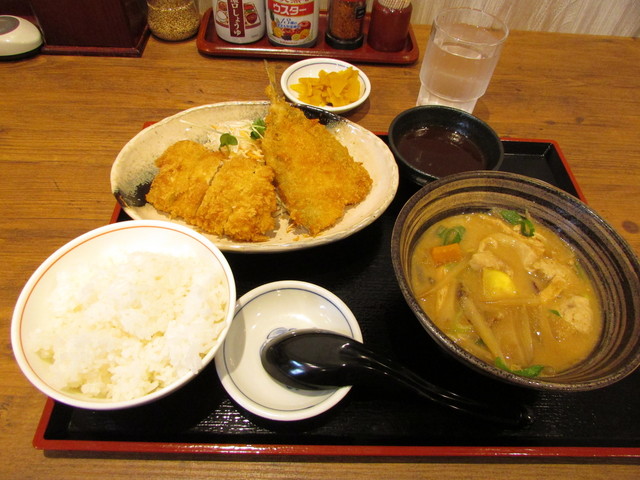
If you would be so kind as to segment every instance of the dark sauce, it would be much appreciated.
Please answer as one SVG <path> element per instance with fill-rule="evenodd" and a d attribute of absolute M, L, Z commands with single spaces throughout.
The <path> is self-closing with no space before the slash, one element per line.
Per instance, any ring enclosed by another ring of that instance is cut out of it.
<path fill-rule="evenodd" d="M 465 171 L 486 169 L 487 161 L 478 147 L 471 141 L 459 133 L 441 126 L 430 126 L 408 131 L 400 137 L 396 143 L 398 152 L 414 167 L 436 177 L 440 177 Z"/>

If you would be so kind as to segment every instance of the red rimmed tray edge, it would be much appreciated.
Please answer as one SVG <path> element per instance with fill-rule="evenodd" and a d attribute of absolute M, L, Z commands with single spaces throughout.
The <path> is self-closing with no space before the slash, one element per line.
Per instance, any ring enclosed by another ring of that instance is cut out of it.
<path fill-rule="evenodd" d="M 266 35 L 261 39 L 255 42 L 247 44 L 233 44 L 218 38 L 211 21 L 212 15 L 212 7 L 205 11 L 202 17 L 196 40 L 196 45 L 199 52 L 204 55 L 213 56 L 296 59 L 312 57 L 327 57 L 341 59 L 347 61 L 368 63 L 406 65 L 415 63 L 419 56 L 419 50 L 413 29 L 410 25 L 408 37 L 409 47 L 401 52 L 383 52 L 374 50 L 365 43 L 362 47 L 352 50 L 335 49 L 327 45 L 324 39 L 324 32 L 326 28 L 326 12 L 321 12 L 319 34 L 317 44 L 312 47 L 289 47 L 272 45 Z M 369 14 L 365 21 L 365 33 L 369 20 Z"/>
<path fill-rule="evenodd" d="M 530 459 L 536 458 L 547 459 L 557 458 L 602 459 L 608 458 L 627 459 L 640 459 L 640 448 L 632 447 L 524 446 L 400 446 L 378 445 L 304 445 L 252 444 L 222 444 L 159 442 L 138 442 L 49 439 L 44 437 L 56 402 L 48 397 L 31 444 L 37 449 L 51 452 L 58 451 L 153 454 L 168 454 L 175 455 L 186 454 L 232 456 L 237 455 L 291 457 L 384 457 L 409 458 L 413 457 L 446 458 L 472 458 L 483 459 L 495 458 Z M 581 201 L 586 201 L 582 192 L 558 143 L 554 140 L 502 137 L 502 141 L 523 142 L 553 145 Z M 120 206 L 116 204 L 109 223 L 117 222 Z M 154 122 L 146 122 L 145 127 Z M 386 133 L 375 133 L 380 136 Z"/>
<path fill-rule="evenodd" d="M 588 203 L 583 193 L 581 188 L 576 179 L 571 168 L 562 151 L 557 141 L 546 139 L 533 139 L 514 137 L 501 137 L 502 142 L 503 141 L 524 142 L 546 144 L 552 144 L 562 163 L 563 167 L 567 174 L 580 200 L 585 203 Z"/>
<path fill-rule="evenodd" d="M 48 398 L 33 441 L 33 447 L 45 451 L 122 453 L 131 454 L 165 454 L 178 455 L 182 454 L 231 456 L 246 455 L 266 457 L 270 456 L 299 458 L 306 457 L 386 457 L 407 458 L 416 457 L 445 458 L 449 457 L 486 459 L 495 458 L 529 459 L 536 458 L 561 458 L 602 459 L 606 458 L 629 459 L 640 459 L 640 448 L 628 447 L 574 447 L 514 446 L 405 446 L 347 445 L 288 445 L 266 444 L 218 444 L 155 442 L 132 442 L 114 441 L 45 439 L 44 434 L 55 403 L 52 399 Z"/>

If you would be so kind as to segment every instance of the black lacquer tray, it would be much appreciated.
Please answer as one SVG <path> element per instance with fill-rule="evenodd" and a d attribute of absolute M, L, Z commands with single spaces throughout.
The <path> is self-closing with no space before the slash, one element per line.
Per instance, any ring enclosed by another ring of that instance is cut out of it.
<path fill-rule="evenodd" d="M 156 456 L 194 455 L 198 458 L 243 458 L 259 456 L 343 458 L 348 457 L 403 458 L 495 457 L 517 459 L 546 458 L 612 458 L 636 461 L 640 458 L 640 410 L 634 400 L 640 392 L 640 372 L 599 391 L 566 394 L 534 391 L 499 383 L 468 369 L 439 350 L 406 305 L 395 279 L 390 258 L 390 238 L 397 212 L 418 188 L 402 180 L 396 198 L 382 217 L 368 227 L 343 241 L 311 249 L 275 254 L 226 254 L 236 279 L 238 296 L 266 282 L 294 279 L 315 283 L 331 290 L 349 306 L 360 323 L 365 343 L 404 363 L 431 380 L 458 391 L 495 401 L 525 404 L 533 410 L 534 423 L 522 429 L 506 429 L 481 422 L 434 405 L 389 384 L 367 387 L 356 386 L 338 406 L 321 416 L 302 422 L 274 422 L 255 417 L 232 402 L 219 382 L 213 363 L 185 388 L 153 404 L 129 410 L 110 412 L 75 409 L 48 399 L 33 444 L 49 452 L 74 452 L 79 456 L 97 452 Z M 556 142 L 529 140 L 503 140 L 506 155 L 502 170 L 538 177 L 584 199 Z M 122 221 L 129 218 L 117 208 L 112 221 Z"/>

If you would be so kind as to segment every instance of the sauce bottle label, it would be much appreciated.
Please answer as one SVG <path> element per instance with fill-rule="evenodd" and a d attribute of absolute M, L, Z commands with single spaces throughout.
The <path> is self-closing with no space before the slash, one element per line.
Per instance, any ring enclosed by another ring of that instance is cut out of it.
<path fill-rule="evenodd" d="M 248 43 L 261 39 L 265 32 L 264 17 L 264 0 L 214 0 L 215 9 L 214 13 L 216 33 L 224 40 L 234 43 Z"/>
<path fill-rule="evenodd" d="M 269 17 L 267 25 L 267 33 L 271 41 L 279 45 L 292 46 L 305 46 L 313 44 L 317 37 L 319 9 L 318 2 L 313 0 L 267 0 L 267 10 Z"/>

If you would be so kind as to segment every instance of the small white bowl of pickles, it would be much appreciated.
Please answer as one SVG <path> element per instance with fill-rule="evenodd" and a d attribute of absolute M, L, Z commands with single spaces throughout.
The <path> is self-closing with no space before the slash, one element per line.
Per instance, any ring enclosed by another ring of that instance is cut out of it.
<path fill-rule="evenodd" d="M 333 113 L 341 114 L 352 110 L 361 105 L 368 97 L 371 91 L 370 81 L 364 72 L 350 63 L 336 59 L 328 58 L 310 58 L 293 64 L 284 71 L 281 77 L 281 87 L 288 100 L 294 103 L 319 107 Z"/>

